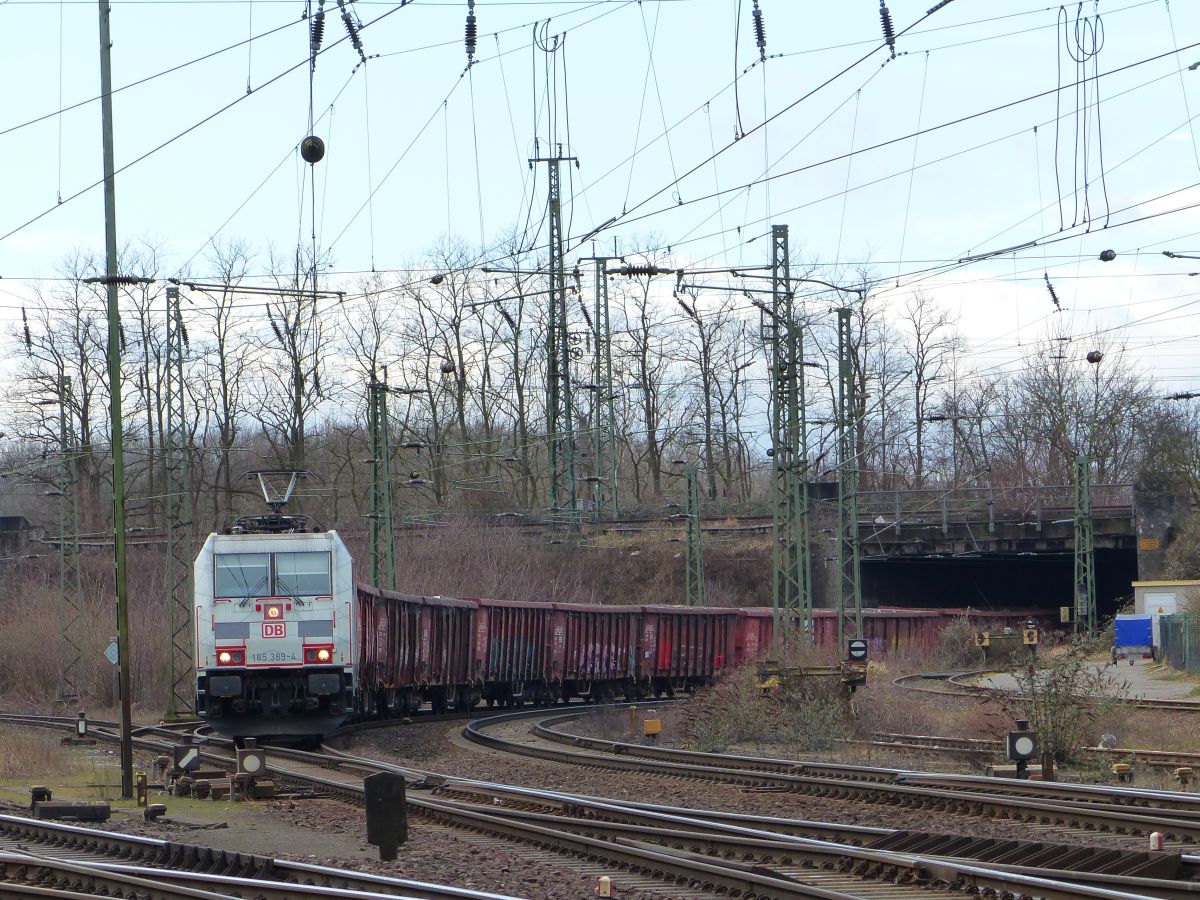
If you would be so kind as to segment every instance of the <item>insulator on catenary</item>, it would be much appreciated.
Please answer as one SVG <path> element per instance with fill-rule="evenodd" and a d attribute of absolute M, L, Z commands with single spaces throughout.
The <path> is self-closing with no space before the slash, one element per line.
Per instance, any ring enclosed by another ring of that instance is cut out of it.
<path fill-rule="evenodd" d="M 319 52 L 322 43 L 325 25 L 325 14 L 323 9 L 318 9 L 312 19 L 310 26 L 310 54 L 314 56 Z"/>
<path fill-rule="evenodd" d="M 27 318 L 26 310 L 23 306 L 21 309 L 21 314 L 23 326 L 24 340 L 27 350 L 31 352 L 32 346 L 31 332 L 29 326 Z"/>
<path fill-rule="evenodd" d="M 766 46 L 765 29 L 762 12 L 759 7 L 758 0 L 754 0 L 754 7 L 752 13 L 754 24 L 757 45 L 760 51 L 760 61 L 765 61 L 765 50 Z"/>
<path fill-rule="evenodd" d="M 896 58 L 895 43 L 895 35 L 893 23 L 888 9 L 884 0 L 880 0 L 880 18 L 885 41 L 891 53 L 891 58 Z"/>
<path fill-rule="evenodd" d="M 1058 310 L 1061 311 L 1061 306 L 1060 301 L 1053 286 L 1050 281 L 1047 273 L 1044 273 L 1045 282 L 1053 303 Z"/>
<path fill-rule="evenodd" d="M 465 45 L 469 63 L 473 62 L 473 58 L 476 50 L 477 42 L 477 23 L 474 8 L 475 4 L 474 0 L 468 0 L 468 14 L 466 19 L 465 34 Z"/>
<path fill-rule="evenodd" d="M 614 274 L 617 274 L 630 277 L 643 276 L 650 276 L 668 274 L 673 270 L 663 268 L 653 265 L 629 265 L 615 269 Z"/>
<path fill-rule="evenodd" d="M 348 36 L 354 49 L 359 52 L 361 57 L 363 54 L 363 45 L 359 33 L 358 26 L 346 5 L 345 0 L 338 0 L 338 5 L 341 10 L 341 16 Z"/>

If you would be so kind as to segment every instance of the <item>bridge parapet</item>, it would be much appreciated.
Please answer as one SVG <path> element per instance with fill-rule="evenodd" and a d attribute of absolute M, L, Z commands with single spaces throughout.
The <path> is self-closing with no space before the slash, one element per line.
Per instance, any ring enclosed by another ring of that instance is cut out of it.
<path fill-rule="evenodd" d="M 998 522 L 1020 523 L 1041 529 L 1044 524 L 1061 524 L 1064 517 L 1073 520 L 1075 495 L 1073 485 L 1021 485 L 1001 487 L 964 488 L 950 491 L 935 488 L 891 491 L 863 491 L 858 494 L 859 519 L 902 530 L 905 525 L 926 525 L 940 522 L 944 530 L 955 524 L 987 525 L 991 531 Z M 1134 506 L 1134 486 L 1130 484 L 1101 484 L 1092 486 L 1094 517 L 1106 519 L 1132 519 Z"/>

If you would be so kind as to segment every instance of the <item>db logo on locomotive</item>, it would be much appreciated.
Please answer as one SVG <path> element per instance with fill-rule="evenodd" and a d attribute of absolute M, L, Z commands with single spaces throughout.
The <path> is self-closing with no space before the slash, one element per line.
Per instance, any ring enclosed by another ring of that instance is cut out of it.
<path fill-rule="evenodd" d="M 286 637 L 286 623 L 282 622 L 263 622 L 261 628 L 262 638 L 266 639 L 271 638 L 282 638 Z"/>

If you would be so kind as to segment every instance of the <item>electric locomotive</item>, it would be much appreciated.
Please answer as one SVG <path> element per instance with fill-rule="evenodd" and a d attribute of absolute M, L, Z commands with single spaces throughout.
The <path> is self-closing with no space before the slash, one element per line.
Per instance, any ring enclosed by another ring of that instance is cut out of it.
<path fill-rule="evenodd" d="M 196 712 L 217 730 L 234 737 L 321 735 L 334 729 L 353 712 L 356 687 L 354 618 L 355 586 L 351 556 L 336 532 L 309 530 L 307 517 L 282 515 L 276 510 L 273 514 L 239 519 L 225 534 L 210 534 L 196 560 L 194 574 Z"/>

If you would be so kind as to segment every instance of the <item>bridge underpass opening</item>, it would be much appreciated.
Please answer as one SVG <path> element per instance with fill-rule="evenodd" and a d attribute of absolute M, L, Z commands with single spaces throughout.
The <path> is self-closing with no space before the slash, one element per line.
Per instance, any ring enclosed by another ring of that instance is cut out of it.
<path fill-rule="evenodd" d="M 1071 552 L 1031 554 L 985 554 L 967 556 L 864 558 L 862 562 L 863 606 L 891 606 L 924 608 L 1025 609 L 1053 610 L 1074 604 L 1074 558 Z M 1137 555 L 1135 550 L 1095 549 L 1098 616 L 1110 617 L 1119 609 L 1121 599 L 1132 597 L 1131 582 L 1137 579 Z"/>

